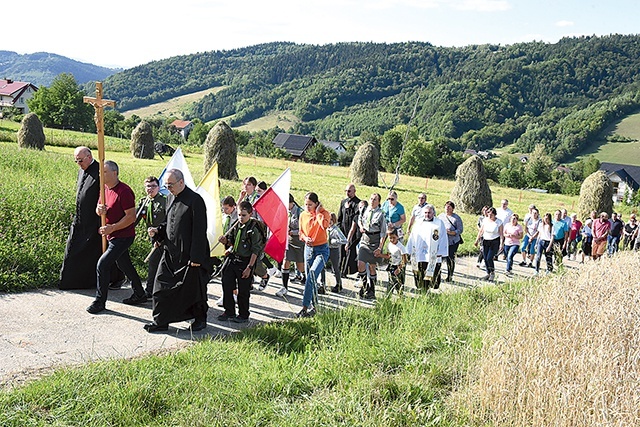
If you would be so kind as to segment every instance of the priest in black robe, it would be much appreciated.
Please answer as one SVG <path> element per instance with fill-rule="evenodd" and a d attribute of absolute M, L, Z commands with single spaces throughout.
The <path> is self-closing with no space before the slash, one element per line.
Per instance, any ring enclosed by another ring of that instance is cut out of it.
<path fill-rule="evenodd" d="M 339 227 L 345 236 L 348 236 L 355 218 L 358 213 L 358 207 L 360 200 L 356 195 L 356 189 L 355 185 L 351 183 L 346 187 L 345 191 L 347 197 L 341 201 L 338 217 L 338 223 Z M 355 249 L 360 238 L 359 233 L 355 233 L 350 236 L 350 241 L 341 248 L 341 272 L 344 277 L 350 274 L 354 274 L 358 273 L 357 262 L 357 250 Z"/>
<path fill-rule="evenodd" d="M 77 147 L 74 152 L 74 159 L 80 168 L 77 181 L 76 210 L 70 229 L 70 233 L 67 240 L 64 258 L 60 273 L 59 289 L 96 289 L 96 268 L 97 262 L 102 253 L 101 240 L 98 230 L 101 224 L 101 219 L 95 212 L 100 193 L 99 164 L 92 156 L 90 149 L 86 147 Z"/>
<path fill-rule="evenodd" d="M 191 330 L 196 331 L 206 328 L 207 302 L 207 285 L 211 272 L 210 250 L 206 233 L 207 225 L 206 207 L 203 198 L 185 185 L 182 172 L 177 169 L 172 169 L 167 172 L 165 184 L 171 194 L 167 202 L 166 223 L 156 228 L 149 228 L 149 233 L 153 239 L 160 243 L 163 251 L 153 290 L 153 323 L 146 324 L 144 328 L 149 332 L 166 331 L 169 323 L 195 319 L 191 326 Z"/>

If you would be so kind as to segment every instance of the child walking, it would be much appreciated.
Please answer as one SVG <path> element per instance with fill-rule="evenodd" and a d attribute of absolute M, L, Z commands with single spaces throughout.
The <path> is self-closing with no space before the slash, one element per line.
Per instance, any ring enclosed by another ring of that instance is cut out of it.
<path fill-rule="evenodd" d="M 388 229 L 387 234 L 387 253 L 382 254 L 382 257 L 389 260 L 389 264 L 387 268 L 389 279 L 387 290 L 387 294 L 392 295 L 394 288 L 401 296 L 405 280 L 405 267 L 408 261 L 408 254 L 406 249 L 403 244 L 399 241 L 399 237 L 396 229 Z"/>
<path fill-rule="evenodd" d="M 341 273 L 340 269 L 341 261 L 341 247 L 347 243 L 347 238 L 337 225 L 337 218 L 336 214 L 332 212 L 330 215 L 330 225 L 327 230 L 329 246 L 329 257 L 334 274 L 336 283 L 334 287 L 331 288 L 331 292 L 338 293 L 342 291 Z M 326 284 L 324 269 L 322 275 L 322 285 Z"/>

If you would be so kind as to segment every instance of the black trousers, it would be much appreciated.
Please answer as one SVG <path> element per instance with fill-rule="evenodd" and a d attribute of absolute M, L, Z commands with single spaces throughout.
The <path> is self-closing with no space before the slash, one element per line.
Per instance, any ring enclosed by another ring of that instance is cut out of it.
<path fill-rule="evenodd" d="M 250 293 L 253 277 L 253 272 L 246 278 L 242 278 L 242 273 L 248 265 L 248 261 L 238 260 L 231 260 L 224 268 L 222 272 L 223 304 L 226 316 L 236 316 L 235 303 L 233 295 L 233 291 L 237 286 L 238 292 L 237 298 L 238 312 L 238 316 L 242 318 L 248 318 L 250 313 L 249 308 Z"/>
<path fill-rule="evenodd" d="M 434 274 L 432 280 L 425 280 L 425 273 L 429 262 L 418 262 L 418 273 L 415 278 L 416 286 L 420 289 L 428 290 L 431 287 L 438 289 L 440 285 L 441 279 L 441 263 L 437 263 L 434 270 Z"/>

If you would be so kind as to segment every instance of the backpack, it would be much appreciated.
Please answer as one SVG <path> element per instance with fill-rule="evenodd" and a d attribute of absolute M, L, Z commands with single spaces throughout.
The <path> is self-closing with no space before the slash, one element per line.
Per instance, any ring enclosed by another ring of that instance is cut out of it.
<path fill-rule="evenodd" d="M 247 232 L 247 238 L 249 233 L 257 230 L 261 239 L 261 245 L 263 249 L 267 241 L 267 232 L 268 228 L 264 222 L 254 218 L 250 218 L 251 224 L 249 229 Z"/>

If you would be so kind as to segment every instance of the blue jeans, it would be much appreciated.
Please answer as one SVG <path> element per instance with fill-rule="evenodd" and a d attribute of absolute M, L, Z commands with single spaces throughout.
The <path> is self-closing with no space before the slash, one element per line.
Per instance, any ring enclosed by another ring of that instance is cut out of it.
<path fill-rule="evenodd" d="M 536 272 L 539 272 L 541 260 L 542 255 L 544 254 L 548 271 L 553 271 L 553 251 L 548 252 L 546 251 L 550 243 L 550 241 L 538 239 L 536 249 L 536 253 L 534 261 L 535 268 Z"/>
<path fill-rule="evenodd" d="M 317 280 L 320 276 L 325 267 L 329 254 L 329 248 L 328 243 L 316 246 L 311 246 L 305 245 L 304 251 L 306 279 L 303 297 L 303 307 L 307 308 L 310 307 L 312 300 L 315 300 L 316 284 Z"/>
<path fill-rule="evenodd" d="M 504 248 L 504 252 L 505 252 L 507 256 L 506 265 L 506 271 L 508 272 L 512 271 L 513 259 L 518 252 L 519 246 L 520 245 L 505 245 Z"/>
<path fill-rule="evenodd" d="M 607 238 L 607 252 L 609 256 L 610 256 L 617 252 L 620 238 L 620 236 L 613 236 L 609 235 Z"/>
<path fill-rule="evenodd" d="M 118 268 L 131 280 L 132 288 L 136 296 L 142 296 L 145 292 L 142 286 L 140 278 L 131 261 L 128 250 L 134 241 L 134 237 L 128 238 L 115 238 L 108 241 L 107 249 L 99 259 L 96 267 L 97 275 L 97 282 L 96 301 L 102 305 L 106 304 L 111 269 L 114 263 L 117 264 Z"/>

